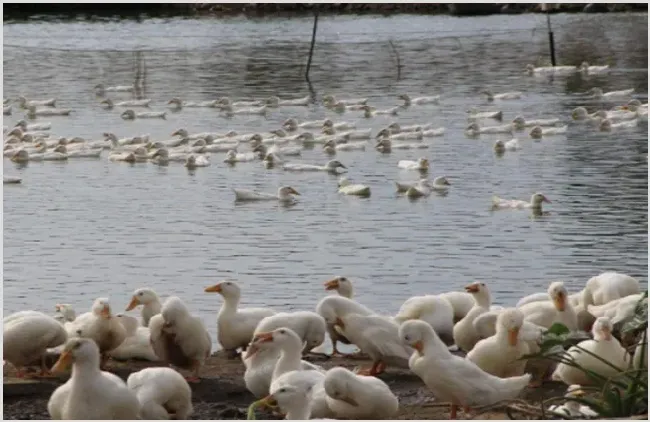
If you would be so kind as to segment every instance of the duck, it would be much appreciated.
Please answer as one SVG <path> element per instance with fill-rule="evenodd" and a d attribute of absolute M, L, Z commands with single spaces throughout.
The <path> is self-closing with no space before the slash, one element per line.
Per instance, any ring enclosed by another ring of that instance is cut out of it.
<path fill-rule="evenodd" d="M 437 401 L 451 403 L 450 419 L 456 419 L 459 406 L 470 407 L 490 405 L 505 400 L 515 399 L 527 385 L 531 377 L 530 374 L 507 378 L 496 377 L 484 371 L 471 361 L 451 354 L 447 348 L 430 325 L 422 321 L 405 321 L 400 327 L 399 332 L 400 339 L 415 350 L 409 361 L 409 367 L 417 376 L 421 378 L 434 395 Z"/>
<path fill-rule="evenodd" d="M 591 376 L 584 372 L 580 367 L 606 378 L 614 377 L 628 368 L 630 361 L 629 355 L 616 338 L 612 336 L 613 325 L 608 317 L 598 317 L 592 328 L 593 339 L 583 341 L 572 347 L 565 353 L 566 359 L 576 363 L 580 368 L 574 367 L 563 362 L 559 363 L 552 375 L 552 380 L 561 381 L 568 385 L 576 384 L 583 385 L 591 385 L 595 383 Z M 603 362 L 599 359 L 603 359 L 610 364 Z M 585 350 L 589 353 L 580 350 Z"/>
<path fill-rule="evenodd" d="M 248 355 L 268 350 L 279 352 L 279 357 L 274 368 L 269 392 L 276 391 L 281 388 L 290 386 L 312 391 L 310 398 L 311 417 L 315 418 L 331 416 L 331 412 L 327 404 L 323 383 L 325 375 L 323 370 L 315 369 L 303 369 L 300 351 L 302 347 L 300 337 L 292 330 L 286 327 L 282 327 L 269 332 L 264 332 L 256 334 L 249 348 Z"/>
<path fill-rule="evenodd" d="M 369 376 L 361 376 L 343 367 L 336 367 L 327 371 L 323 384 L 326 395 L 327 405 L 337 418 L 355 420 L 367 420 L 392 419 L 396 416 L 399 409 L 399 401 L 388 385 L 378 378 Z"/>
<path fill-rule="evenodd" d="M 437 137 L 444 136 L 446 130 L 443 126 L 438 128 L 434 128 L 422 131 L 422 136 L 425 137 Z"/>
<path fill-rule="evenodd" d="M 419 132 L 427 130 L 431 128 L 431 124 L 419 125 L 411 125 L 403 126 L 396 122 L 393 122 L 386 127 L 390 132 L 390 134 L 396 134 L 404 132 Z"/>
<path fill-rule="evenodd" d="M 26 114 L 28 118 L 35 118 L 39 116 L 69 116 L 72 111 L 71 109 L 61 109 L 43 108 L 37 109 L 36 106 L 28 105 L 27 108 L 27 114 Z"/>
<path fill-rule="evenodd" d="M 229 164 L 234 164 L 240 162 L 250 162 L 256 160 L 256 155 L 254 152 L 244 153 L 238 153 L 234 150 L 229 150 L 226 155 L 226 158 L 222 161 Z"/>
<path fill-rule="evenodd" d="M 130 374 L 126 382 L 127 387 L 135 394 L 141 405 L 140 414 L 141 418 L 146 420 L 165 419 L 187 420 L 193 411 L 191 388 L 183 376 L 173 369 L 164 367 L 150 367 Z"/>
<path fill-rule="evenodd" d="M 3 115 L 11 115 L 12 113 L 12 107 L 11 105 L 9 106 L 3 106 Z"/>
<path fill-rule="evenodd" d="M 353 300 L 342 296 L 328 296 L 322 299 L 316 306 L 316 312 L 325 319 L 328 333 L 332 341 L 333 347 L 332 356 L 336 355 L 345 356 L 337 348 L 337 343 L 340 342 L 344 344 L 351 344 L 341 329 L 345 331 L 344 327 L 334 328 L 337 324 L 337 319 L 350 313 L 365 315 L 371 315 L 375 314 L 372 310 Z"/>
<path fill-rule="evenodd" d="M 502 121 L 503 116 L 503 112 L 499 110 L 488 111 L 484 111 L 480 112 L 473 108 L 468 111 L 468 120 L 494 119 L 500 121 Z"/>
<path fill-rule="evenodd" d="M 139 144 L 145 144 L 149 140 L 147 135 L 129 137 L 118 139 L 116 135 L 106 131 L 103 135 L 105 139 L 109 141 L 116 146 L 121 146 Z"/>
<path fill-rule="evenodd" d="M 109 161 L 123 162 L 134 163 L 136 162 L 136 157 L 134 153 L 132 152 L 111 152 L 108 157 Z"/>
<path fill-rule="evenodd" d="M 428 179 L 422 179 L 411 186 L 407 189 L 405 193 L 406 197 L 411 198 L 415 198 L 426 197 L 430 196 L 431 192 L 432 192 L 431 183 Z"/>
<path fill-rule="evenodd" d="M 41 153 L 34 153 L 30 154 L 26 149 L 20 149 L 14 153 L 11 157 L 11 161 L 18 163 L 26 163 L 32 161 L 64 161 L 68 159 L 68 155 L 60 151 L 60 149 L 49 152 Z"/>
<path fill-rule="evenodd" d="M 228 115 L 265 115 L 268 111 L 268 107 L 265 105 L 258 107 L 249 107 L 235 108 L 231 105 L 223 105 L 219 108 Z"/>
<path fill-rule="evenodd" d="M 524 316 L 522 312 L 514 307 L 500 312 L 496 319 L 496 332 L 493 336 L 479 340 L 468 353 L 466 357 L 484 371 L 492 375 L 502 378 L 524 375 L 526 360 L 521 358 L 529 353 L 529 348 L 525 341 L 521 341 L 519 333 L 524 323 Z"/>
<path fill-rule="evenodd" d="M 254 343 L 257 335 L 274 331 L 279 328 L 286 328 L 292 330 L 304 344 L 303 354 L 322 344 L 325 338 L 326 324 L 323 318 L 315 312 L 304 311 L 287 313 L 279 313 L 262 319 L 257 326 L 253 335 Z M 244 380 L 248 390 L 257 397 L 262 397 L 268 394 L 276 364 L 280 356 L 280 349 L 259 349 L 249 346 L 246 355 L 242 357 L 245 367 Z M 301 370 L 315 370 L 322 371 L 321 368 L 301 359 L 300 364 Z"/>
<path fill-rule="evenodd" d="M 439 95 L 433 96 L 426 96 L 422 97 L 412 98 L 407 94 L 401 94 L 398 98 L 404 101 L 403 107 L 408 107 L 412 105 L 438 104 L 439 104 L 440 97 Z"/>
<path fill-rule="evenodd" d="M 291 106 L 307 106 L 310 104 L 311 100 L 310 96 L 306 96 L 301 98 L 281 100 L 278 96 L 272 96 L 267 99 L 265 103 L 268 107 Z"/>
<path fill-rule="evenodd" d="M 587 92 L 591 98 L 598 99 L 610 99 L 620 97 L 627 97 L 633 94 L 635 90 L 632 88 L 629 89 L 605 92 L 599 87 L 595 87 Z"/>
<path fill-rule="evenodd" d="M 399 110 L 398 106 L 387 109 L 381 110 L 377 110 L 376 108 L 369 106 L 365 105 L 361 107 L 364 112 L 364 118 L 371 118 L 377 115 L 398 115 Z"/>
<path fill-rule="evenodd" d="M 534 139 L 541 139 L 542 137 L 551 136 L 561 135 L 566 133 L 568 129 L 568 126 L 556 127 L 547 128 L 543 128 L 540 126 L 535 126 L 529 131 L 529 136 Z"/>
<path fill-rule="evenodd" d="M 57 147 L 56 146 L 55 151 L 67 155 L 67 158 L 100 158 L 103 148 L 90 148 L 68 149 L 65 145 L 61 145 Z"/>
<path fill-rule="evenodd" d="M 323 146 L 324 151 L 327 153 L 334 153 L 337 151 L 365 151 L 367 142 L 363 141 L 338 144 L 333 140 L 328 140 Z"/>
<path fill-rule="evenodd" d="M 3 184 L 18 184 L 22 183 L 22 179 L 14 176 L 4 176 L 3 174 Z"/>
<path fill-rule="evenodd" d="M 495 134 L 506 133 L 511 134 L 514 130 L 512 123 L 498 126 L 486 126 L 482 127 L 475 121 L 466 126 L 465 133 L 468 136 L 477 136 L 481 134 Z"/>
<path fill-rule="evenodd" d="M 128 109 L 121 113 L 120 117 L 125 120 L 131 120 L 145 118 L 157 118 L 166 119 L 166 111 L 148 112 L 137 112 L 137 114 L 134 110 Z"/>
<path fill-rule="evenodd" d="M 149 107 L 152 100 L 150 99 L 125 100 L 116 102 L 114 103 L 110 98 L 106 98 L 99 103 L 104 107 L 103 108 L 110 110 L 116 107 Z"/>
<path fill-rule="evenodd" d="M 527 127 L 540 126 L 554 126 L 560 123 L 560 119 L 556 118 L 546 119 L 536 119 L 530 120 L 526 119 L 521 115 L 517 115 L 512 121 L 513 127 L 518 130 L 522 130 Z"/>
<path fill-rule="evenodd" d="M 577 73 L 579 69 L 575 66 L 552 66 L 536 67 L 532 64 L 528 64 L 526 67 L 526 71 L 528 75 L 533 76 L 548 76 L 552 75 L 555 76 L 566 76 L 571 75 Z"/>
<path fill-rule="evenodd" d="M 416 161 L 408 160 L 400 160 L 397 165 L 398 168 L 406 170 L 417 170 L 423 172 L 429 171 L 429 159 L 422 157 Z"/>
<path fill-rule="evenodd" d="M 630 110 L 628 106 L 624 106 L 628 109 L 619 109 L 615 108 L 610 110 L 604 111 L 602 110 L 594 114 L 602 117 L 604 115 L 605 118 L 612 121 L 631 120 L 636 120 L 639 116 L 638 109 L 635 111 Z"/>
<path fill-rule="evenodd" d="M 518 139 L 514 138 L 506 142 L 499 140 L 495 141 L 493 148 L 496 153 L 501 154 L 507 151 L 515 151 L 521 149 L 521 146 Z"/>
<path fill-rule="evenodd" d="M 428 149 L 429 145 L 425 143 L 393 143 L 390 138 L 383 138 L 379 139 L 375 145 L 375 149 L 383 153 L 390 153 L 394 149 L 402 150 L 403 149 Z"/>
<path fill-rule="evenodd" d="M 136 318 L 123 314 L 118 314 L 114 316 L 124 327 L 126 333 L 126 337 L 122 343 L 116 348 L 109 352 L 111 357 L 118 360 L 122 360 L 137 359 L 151 361 L 158 361 L 160 360 L 154 351 L 150 343 L 150 331 L 147 327 L 139 326 L 138 321 Z"/>
<path fill-rule="evenodd" d="M 611 271 L 609 272 L 604 272 L 596 276 L 590 278 L 586 283 L 581 296 L 581 303 L 583 306 L 596 305 L 604 305 L 610 302 L 632 295 L 641 294 L 641 286 L 637 279 L 626 274 Z"/>
<path fill-rule="evenodd" d="M 587 312 L 595 318 L 603 316 L 609 317 L 613 324 L 618 324 L 622 322 L 627 321 L 633 318 L 635 313 L 635 309 L 642 298 L 642 294 L 633 294 L 613 300 L 602 305 L 597 305 L 589 304 L 585 306 L 581 303 L 580 306 L 587 309 Z M 581 292 L 582 296 L 585 293 Z"/>
<path fill-rule="evenodd" d="M 581 121 L 583 120 L 592 121 L 596 121 L 600 122 L 600 118 L 603 117 L 601 112 L 589 113 L 585 107 L 577 107 L 572 110 L 571 115 L 573 120 Z"/>
<path fill-rule="evenodd" d="M 218 340 L 223 349 L 232 357 L 236 357 L 238 348 L 246 349 L 259 322 L 264 318 L 270 316 L 275 315 L 277 312 L 269 308 L 238 308 L 241 296 L 241 289 L 237 283 L 233 281 L 223 281 L 214 285 L 203 289 L 207 293 L 218 293 L 225 299 L 217 317 L 218 333 Z"/>
<path fill-rule="evenodd" d="M 301 195 L 295 189 L 289 186 L 285 186 L 278 188 L 277 194 L 262 193 L 243 189 L 233 189 L 236 201 L 267 201 L 272 200 L 282 202 L 295 202 L 296 200 L 293 195 Z"/>
<path fill-rule="evenodd" d="M 393 140 L 420 140 L 424 137 L 423 132 L 421 129 L 413 131 L 405 131 L 398 133 L 393 133 L 390 129 L 386 128 L 379 131 L 376 136 L 376 139 L 387 138 Z"/>
<path fill-rule="evenodd" d="M 55 307 L 56 314 L 55 314 L 54 318 L 62 324 L 76 320 L 76 312 L 71 304 L 56 304 Z"/>
<path fill-rule="evenodd" d="M 542 203 L 552 203 L 544 194 L 540 193 L 536 193 L 531 196 L 530 202 L 521 200 L 511 200 L 503 199 L 495 195 L 492 198 L 492 210 L 511 209 L 529 209 L 536 210 L 541 212 L 542 208 Z"/>
<path fill-rule="evenodd" d="M 184 166 L 189 169 L 193 169 L 201 167 L 206 167 L 211 165 L 210 161 L 207 155 L 197 155 L 191 154 L 187 156 Z"/>
<path fill-rule="evenodd" d="M 617 123 L 613 123 L 610 119 L 603 119 L 599 125 L 599 131 L 604 132 L 610 132 L 613 130 L 630 128 L 634 128 L 638 127 L 638 122 L 635 118 L 635 120 L 622 121 Z"/>
<path fill-rule="evenodd" d="M 95 93 L 98 95 L 103 95 L 107 92 L 133 92 L 135 89 L 135 87 L 131 85 L 106 86 L 100 83 L 94 87 Z"/>
<path fill-rule="evenodd" d="M 289 118 L 282 123 L 282 128 L 290 132 L 295 131 L 299 129 L 311 129 L 322 128 L 326 120 L 329 119 L 311 121 L 307 121 L 300 123 L 294 118 Z"/>
<path fill-rule="evenodd" d="M 371 138 L 371 129 L 367 129 L 363 130 L 349 130 L 344 132 L 336 133 L 337 136 L 345 138 L 347 140 L 366 140 Z M 323 129 L 323 132 L 327 134 L 334 135 L 336 130 Z"/>
<path fill-rule="evenodd" d="M 346 105 L 366 105 L 368 100 L 367 98 L 359 98 L 347 99 L 341 100 L 336 98 L 332 95 L 325 95 L 322 100 L 325 106 L 329 108 L 330 107 L 337 103 L 340 103 Z"/>
<path fill-rule="evenodd" d="M 218 107 L 218 100 L 205 101 L 195 102 L 182 101 L 181 99 L 177 98 L 173 98 L 168 101 L 167 105 L 169 105 L 171 109 L 176 111 L 180 110 L 185 107 L 190 108 L 197 108 L 201 107 L 206 108 L 213 108 Z"/>
<path fill-rule="evenodd" d="M 580 70 L 583 74 L 590 75 L 595 75 L 600 74 L 607 73 L 611 70 L 610 69 L 609 65 L 597 66 L 591 66 L 587 61 L 583 61 L 580 66 Z"/>
<path fill-rule="evenodd" d="M 142 306 L 141 317 L 142 326 L 147 327 L 149 326 L 150 319 L 155 315 L 161 313 L 162 305 L 158 295 L 152 288 L 141 288 L 135 290 L 130 301 L 125 310 L 126 311 L 130 311 L 139 306 Z"/>
<path fill-rule="evenodd" d="M 643 369 L 647 369 L 648 365 L 647 338 L 647 331 L 644 331 L 635 349 L 633 357 L 632 364 L 633 368 L 638 370 Z"/>
<path fill-rule="evenodd" d="M 295 163 L 287 163 L 283 165 L 283 169 L 289 171 L 297 171 L 308 172 L 323 171 L 334 174 L 338 173 L 338 168 L 347 169 L 340 161 L 336 160 L 330 160 L 324 165 L 301 164 Z"/>
<path fill-rule="evenodd" d="M 486 89 L 480 92 L 487 96 L 487 100 L 490 102 L 497 100 L 508 100 L 519 99 L 522 97 L 522 93 L 517 91 L 511 92 L 506 92 L 497 94 L 493 94 L 491 91 Z"/>
<path fill-rule="evenodd" d="M 307 420 L 311 419 L 311 401 L 312 387 L 305 388 L 286 385 L 275 389 L 262 399 L 252 404 L 252 408 L 263 407 L 274 409 L 279 408 L 284 415 L 284 419 L 289 420 Z M 334 420 L 332 419 L 324 419 L 327 420 Z"/>
<path fill-rule="evenodd" d="M 475 282 L 465 287 L 465 290 L 473 296 L 475 303 L 471 310 L 467 314 L 464 318 L 454 325 L 453 330 L 453 336 L 454 342 L 458 347 L 466 352 L 470 352 L 481 338 L 476 331 L 473 324 L 475 319 L 484 313 L 490 311 L 491 301 L 491 295 L 488 287 L 485 283 Z"/>
<path fill-rule="evenodd" d="M 65 329 L 56 319 L 43 313 L 35 311 L 23 311 L 9 315 L 3 319 L 3 359 L 13 365 L 16 369 L 16 376 L 21 379 L 27 375 L 22 368 L 40 360 L 41 371 L 39 376 L 46 377 L 51 375 L 46 365 L 45 358 L 47 349 L 59 346 L 66 342 L 67 336 Z"/>
<path fill-rule="evenodd" d="M 354 294 L 354 290 L 352 282 L 347 277 L 343 276 L 337 276 L 325 282 L 324 281 L 325 290 L 328 291 L 335 290 L 339 295 L 348 299 L 352 299 Z"/>
<path fill-rule="evenodd" d="M 119 419 L 134 420 L 140 418 L 140 403 L 136 396 L 118 376 L 100 369 L 100 351 L 95 342 L 90 339 L 78 338 L 72 338 L 67 341 L 62 353 L 52 369 L 53 372 L 63 372 L 72 364 L 72 373 L 67 382 L 57 388 L 50 397 L 47 407 L 51 419 L 83 420 L 100 419 L 106 419 L 110 420 Z"/>
<path fill-rule="evenodd" d="M 374 376 L 382 373 L 388 365 L 392 365 L 404 368 L 408 367 L 408 361 L 412 351 L 410 347 L 403 345 L 400 341 L 398 334 L 399 324 L 393 319 L 377 315 L 362 315 L 354 313 L 348 313 L 337 317 L 334 325 L 337 330 L 360 349 L 362 353 L 367 354 L 373 363 L 371 367 L 357 370 L 357 374 Z"/>
<path fill-rule="evenodd" d="M 162 305 L 161 313 L 154 315 L 150 320 L 149 325 L 151 346 L 158 357 L 164 362 L 178 367 L 192 370 L 192 375 L 184 378 L 189 382 L 200 382 L 199 373 L 206 359 L 210 356 L 212 341 L 209 333 L 200 319 L 191 315 L 187 307 L 179 297 L 169 296 Z"/>
<path fill-rule="evenodd" d="M 51 122 L 33 123 L 28 123 L 26 120 L 22 119 L 15 124 L 15 127 L 20 127 L 23 132 L 34 131 L 45 131 L 50 130 L 52 125 Z"/>
<path fill-rule="evenodd" d="M 302 147 L 286 147 L 275 145 L 268 147 L 265 145 L 261 144 L 256 146 L 252 151 L 255 152 L 262 158 L 269 154 L 274 154 L 280 156 L 302 156 Z"/>
<path fill-rule="evenodd" d="M 422 296 L 415 296 L 408 299 L 403 303 L 394 318 L 395 322 L 401 324 L 410 320 L 420 320 L 425 322 L 430 325 L 443 340 L 447 344 L 453 344 L 453 338 L 454 316 L 455 312 L 451 302 L 444 297 L 439 295 L 426 295 Z"/>
<path fill-rule="evenodd" d="M 525 320 L 544 328 L 550 328 L 554 323 L 558 322 L 563 324 L 571 331 L 577 330 L 577 317 L 575 311 L 568 298 L 568 293 L 563 282 L 557 281 L 550 284 L 547 292 L 550 300 L 539 302 L 533 302 L 522 305 L 518 309 L 524 314 Z"/>
<path fill-rule="evenodd" d="M 328 129 L 332 129 L 336 131 L 344 130 L 348 130 L 355 129 L 356 127 L 355 123 L 345 122 L 346 121 L 334 123 L 331 119 L 326 119 L 323 121 L 322 128 L 323 130 Z"/>
<path fill-rule="evenodd" d="M 419 181 L 411 182 L 395 182 L 396 186 L 397 193 L 405 193 L 411 188 L 419 184 L 427 184 L 428 186 L 432 184 L 433 183 L 429 180 L 425 178 L 421 179 L 417 180 Z"/>
<path fill-rule="evenodd" d="M 94 301 L 90 311 L 80 315 L 73 321 L 65 326 L 69 337 L 75 337 L 90 338 L 96 342 L 102 357 L 102 368 L 109 357 L 109 352 L 119 347 L 126 338 L 126 330 L 119 320 L 116 319 L 111 312 L 111 306 L 108 298 L 100 297 Z"/>
<path fill-rule="evenodd" d="M 347 195 L 370 197 L 370 187 L 362 184 L 352 184 L 349 179 L 345 177 L 341 177 L 338 182 L 338 192 Z"/>
<path fill-rule="evenodd" d="M 547 411 L 562 417 L 567 416 L 573 419 L 586 419 L 597 418 L 600 416 L 588 406 L 582 405 L 574 399 L 583 398 L 585 394 L 580 385 L 574 384 L 568 387 L 564 396 L 567 400 L 563 405 L 553 405 L 548 407 Z"/>
<path fill-rule="evenodd" d="M 27 100 L 24 96 L 20 96 L 17 100 L 20 108 L 26 109 L 30 106 L 56 107 L 56 98 L 51 98 L 43 100 Z"/>
<path fill-rule="evenodd" d="M 228 97 L 223 97 L 217 100 L 218 104 L 222 106 L 243 107 L 255 107 L 264 105 L 264 102 L 259 100 L 245 100 L 233 101 Z"/>

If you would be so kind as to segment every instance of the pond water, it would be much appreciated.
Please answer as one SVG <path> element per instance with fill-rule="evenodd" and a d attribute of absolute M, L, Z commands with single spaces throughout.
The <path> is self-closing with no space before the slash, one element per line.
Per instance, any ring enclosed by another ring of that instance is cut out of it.
<path fill-rule="evenodd" d="M 287 310 L 312 309 L 325 294 L 322 283 L 336 275 L 346 275 L 355 283 L 357 300 L 382 313 L 394 313 L 408 296 L 459 289 L 477 279 L 489 284 L 495 303 L 512 306 L 524 294 L 545 290 L 550 281 L 562 279 L 573 293 L 590 277 L 606 270 L 625 272 L 647 282 L 647 124 L 606 134 L 569 121 L 573 107 L 608 108 L 628 100 L 597 102 L 579 94 L 597 85 L 606 91 L 635 88 L 635 97 L 647 102 L 647 14 L 552 15 L 558 64 L 609 64 L 613 71 L 604 76 L 540 79 L 525 75 L 526 63 L 549 64 L 545 15 L 529 15 L 459 18 L 446 16 L 320 17 L 309 86 L 303 79 L 313 22 L 312 18 L 152 19 L 141 22 L 111 21 L 22 22 L 4 25 L 4 97 L 58 98 L 59 106 L 75 110 L 70 117 L 38 118 L 53 123 L 52 134 L 100 139 L 103 132 L 114 132 L 120 137 L 149 133 L 152 139 L 169 139 L 173 130 L 263 132 L 278 128 L 286 118 L 346 120 L 376 132 L 392 121 L 447 128 L 444 137 L 428 139 L 429 150 L 401 150 L 382 156 L 370 146 L 364 151 L 338 153 L 336 158 L 349 167 L 349 178 L 371 186 L 372 196 L 366 199 L 338 195 L 334 175 L 266 170 L 259 161 L 226 167 L 222 154 L 212 154 L 212 166 L 189 172 L 178 162 L 165 167 L 111 163 L 107 159 L 36 163 L 20 168 L 4 157 L 4 173 L 24 178 L 22 185 L 4 185 L 4 313 L 32 309 L 54 312 L 54 303 L 70 303 L 83 313 L 98 296 L 109 296 L 117 312 L 124 309 L 134 288 L 152 286 L 161 296 L 178 295 L 204 320 L 214 337 L 220 297 L 203 293 L 203 288 L 226 278 L 241 282 L 244 304 Z M 160 119 L 122 121 L 118 111 L 103 110 L 93 92 L 95 84 L 132 84 L 142 82 L 141 97 L 152 98 L 152 110 L 164 110 L 172 96 L 197 102 L 227 95 L 233 98 L 298 97 L 333 93 L 340 97 L 365 97 L 379 109 L 399 104 L 398 95 L 442 95 L 440 105 L 411 107 L 395 117 L 362 118 L 360 111 L 336 115 L 319 105 L 274 109 L 268 115 L 225 118 L 214 109 L 187 109 Z M 505 123 L 519 114 L 532 118 L 560 118 L 570 124 L 566 135 L 535 141 L 520 132 L 521 150 L 498 157 L 493 153 L 494 134 L 471 140 L 463 135 L 470 107 L 503 110 Z M 430 177 L 446 175 L 452 184 L 447 196 L 434 195 L 413 202 L 395 194 L 394 180 L 415 180 L 418 175 L 398 170 L 396 162 L 426 156 L 431 162 Z M 291 185 L 302 194 L 297 204 L 287 208 L 274 203 L 235 204 L 232 187 L 274 192 L 281 185 Z M 491 195 L 525 200 L 538 190 L 551 199 L 547 215 L 535 218 L 527 211 L 490 211 Z M 488 86 L 495 92 L 523 91 L 523 99 L 490 104 L 478 93 Z M 318 146 L 289 161 L 322 164 L 329 159 Z M 24 114 L 15 110 L 13 116 L 4 116 L 4 126 L 13 126 Z"/>

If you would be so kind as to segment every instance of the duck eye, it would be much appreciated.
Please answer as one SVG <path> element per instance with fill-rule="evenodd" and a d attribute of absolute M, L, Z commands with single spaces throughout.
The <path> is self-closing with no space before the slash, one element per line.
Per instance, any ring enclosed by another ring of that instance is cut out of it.
<path fill-rule="evenodd" d="M 282 329 L 282 330 L 279 331 L 280 334 L 285 334 L 286 332 L 286 331 Z"/>
<path fill-rule="evenodd" d="M 138 294 L 139 296 L 143 296 L 143 292 L 139 292 Z"/>
<path fill-rule="evenodd" d="M 79 349 L 81 347 L 82 343 L 78 342 L 79 343 L 74 343 L 76 344 L 72 347 L 75 349 Z"/>

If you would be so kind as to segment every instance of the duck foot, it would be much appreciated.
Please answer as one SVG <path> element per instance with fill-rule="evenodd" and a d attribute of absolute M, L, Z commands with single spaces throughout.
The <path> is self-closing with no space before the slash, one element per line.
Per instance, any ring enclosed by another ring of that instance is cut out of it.
<path fill-rule="evenodd" d="M 538 388 L 542 386 L 543 382 L 542 378 L 537 380 L 534 380 L 529 383 L 528 386 L 530 388 Z"/>
<path fill-rule="evenodd" d="M 187 376 L 183 378 L 189 383 L 198 383 L 200 382 L 200 378 L 196 376 Z"/>

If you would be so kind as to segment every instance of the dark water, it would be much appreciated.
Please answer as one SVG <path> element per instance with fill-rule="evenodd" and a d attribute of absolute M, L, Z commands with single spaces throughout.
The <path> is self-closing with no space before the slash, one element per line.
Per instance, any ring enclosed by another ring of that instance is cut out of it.
<path fill-rule="evenodd" d="M 20 169 L 4 158 L 5 173 L 23 177 L 23 186 L 4 186 L 4 312 L 31 309 L 53 311 L 54 303 L 67 302 L 84 312 L 96 296 L 110 296 L 118 311 L 126 305 L 133 289 L 150 285 L 162 295 L 178 294 L 214 329 L 221 298 L 203 293 L 203 288 L 225 278 L 237 279 L 244 288 L 243 304 L 267 305 L 280 309 L 311 309 L 324 294 L 322 282 L 339 273 L 352 278 L 360 301 L 378 311 L 394 313 L 406 297 L 459 289 L 476 278 L 488 283 L 498 304 L 512 304 L 524 294 L 544 290 L 551 280 L 563 279 L 573 292 L 589 278 L 603 270 L 617 270 L 647 280 L 647 125 L 605 134 L 573 124 L 566 135 L 535 142 L 521 135 L 522 150 L 497 158 L 491 149 L 496 136 L 468 139 L 463 135 L 467 108 L 488 106 L 479 91 L 489 85 L 495 92 L 524 91 L 524 99 L 496 104 L 508 122 L 518 113 L 531 118 L 560 117 L 568 122 L 570 109 L 579 105 L 609 108 L 617 103 L 593 103 L 577 94 L 597 85 L 607 91 L 635 87 L 638 99 L 647 102 L 647 14 L 553 15 L 558 64 L 608 64 L 615 69 L 607 76 L 536 79 L 522 74 L 526 63 L 549 63 L 545 16 L 531 15 L 458 18 L 445 16 L 321 17 L 311 75 L 313 92 L 319 97 L 331 92 L 342 97 L 366 97 L 380 109 L 397 104 L 397 95 L 442 95 L 441 106 L 411 107 L 396 119 L 403 124 L 428 123 L 448 129 L 444 138 L 432 138 L 430 149 L 377 154 L 370 146 L 365 152 L 339 152 L 337 158 L 350 168 L 351 179 L 371 185 L 372 198 L 363 199 L 339 196 L 333 176 L 267 170 L 258 162 L 225 167 L 220 153 L 212 155 L 212 166 L 190 173 L 176 162 L 164 169 L 150 164 L 122 165 L 105 160 L 35 163 Z M 169 139 L 173 130 L 262 132 L 277 128 L 285 118 L 346 120 L 375 132 L 392 120 L 384 116 L 366 120 L 353 111 L 339 116 L 318 106 L 276 109 L 266 118 L 240 115 L 228 120 L 212 109 L 184 110 L 163 120 L 122 121 L 118 112 L 101 110 L 91 88 L 96 84 L 130 84 L 143 81 L 141 96 L 153 99 L 152 109 L 161 110 L 172 96 L 198 101 L 228 95 L 234 98 L 300 97 L 311 93 L 303 78 L 312 24 L 310 18 L 237 20 L 150 20 L 142 23 L 118 22 L 27 23 L 4 25 L 4 97 L 59 98 L 60 106 L 75 109 L 72 118 L 53 117 L 53 134 L 98 139 L 108 130 L 121 137 L 147 133 L 154 139 Z M 453 185 L 447 197 L 434 196 L 414 202 L 395 196 L 393 182 L 416 177 L 396 169 L 397 161 L 426 155 L 432 163 L 431 178 L 445 174 Z M 289 208 L 267 203 L 235 205 L 232 187 L 274 191 L 284 183 L 303 193 L 298 204 Z M 533 219 L 528 212 L 489 212 L 491 195 L 525 199 L 538 190 L 552 200 L 548 216 Z M 328 159 L 317 146 L 291 162 L 324 163 Z M 17 113 L 3 120 L 7 127 L 23 117 Z"/>

